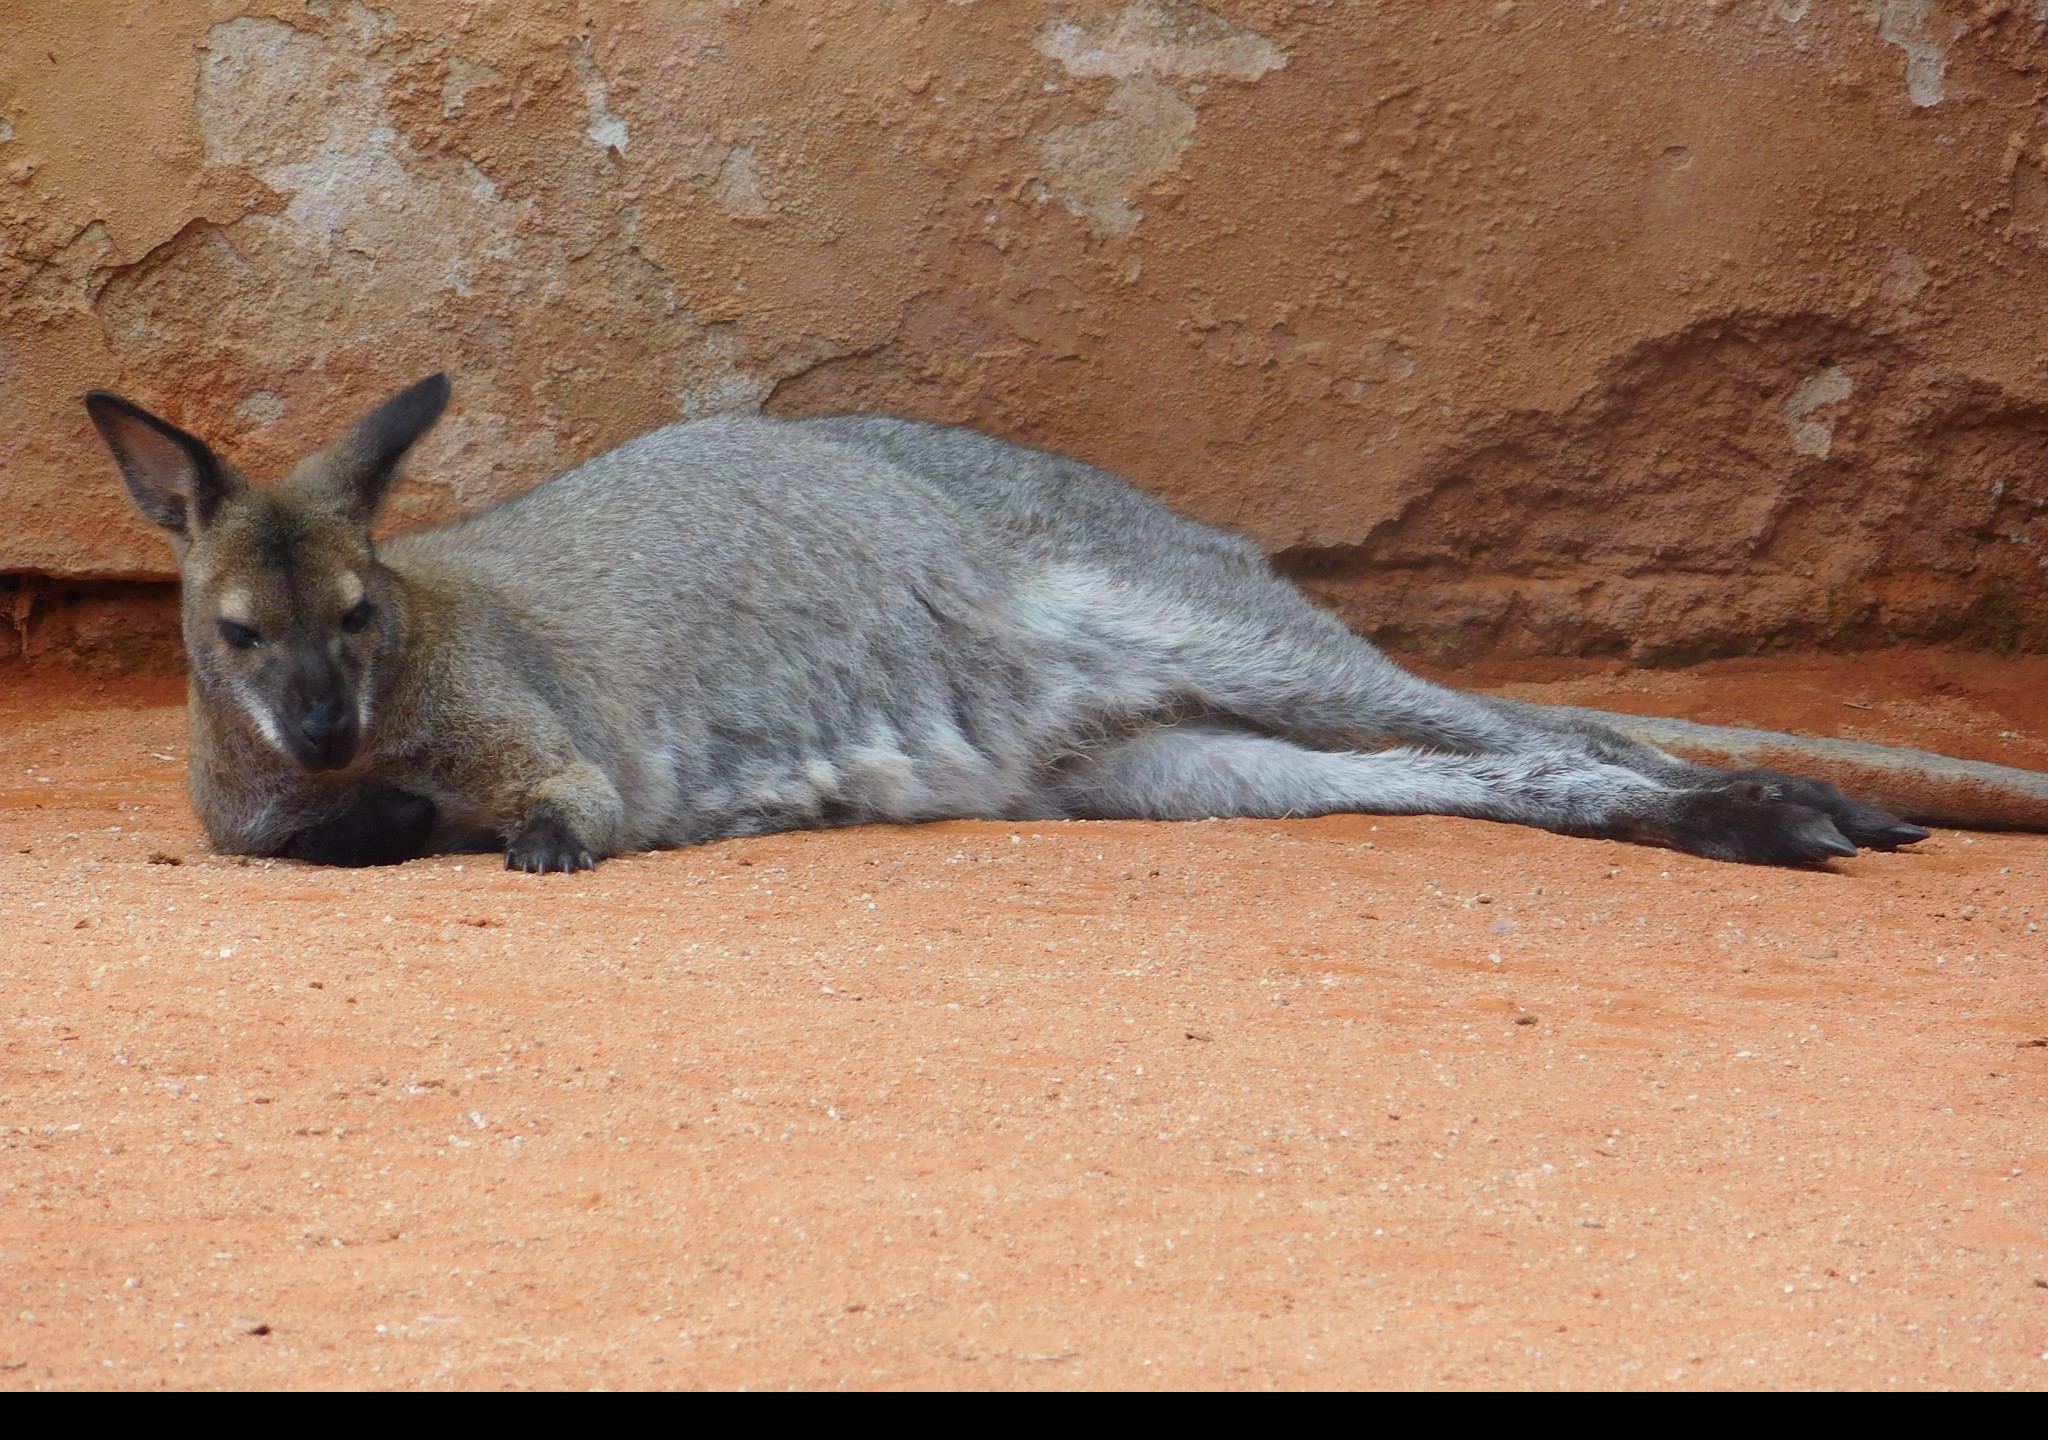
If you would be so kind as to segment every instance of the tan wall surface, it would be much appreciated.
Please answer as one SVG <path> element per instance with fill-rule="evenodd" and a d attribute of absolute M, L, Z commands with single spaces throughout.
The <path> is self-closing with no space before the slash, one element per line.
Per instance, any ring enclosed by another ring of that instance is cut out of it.
<path fill-rule="evenodd" d="M 415 457 L 392 518 L 410 524 L 517 490 L 659 422 L 741 406 L 793 414 L 870 407 L 969 423 L 1106 464 L 1199 517 L 1246 530 L 1369 632 L 1436 655 L 1614 650 L 1653 657 L 1903 636 L 2048 649 L 2048 341 L 2039 332 L 2048 256 L 2047 4 L 1698 0 L 1525 3 L 1068 3 L 1016 0 L 332 4 L 0 2 L 0 570 L 96 578 L 166 576 L 169 550 L 133 516 L 78 404 L 89 386 L 116 388 L 204 435 L 262 479 L 398 385 L 441 367 L 457 379 L 451 416 Z"/>

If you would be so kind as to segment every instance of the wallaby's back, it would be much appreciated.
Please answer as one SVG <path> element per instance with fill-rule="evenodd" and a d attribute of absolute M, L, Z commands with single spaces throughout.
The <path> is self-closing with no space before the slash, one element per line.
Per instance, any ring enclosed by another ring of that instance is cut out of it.
<path fill-rule="evenodd" d="M 853 415 L 796 421 L 732 415 L 662 427 L 496 506 L 443 526 L 396 537 L 385 549 L 389 559 L 454 566 L 545 606 L 548 587 L 559 580 L 603 584 L 611 561 L 638 553 L 649 564 L 657 551 L 675 561 L 669 575 L 681 593 L 720 594 L 765 577 L 773 595 L 799 599 L 821 582 L 829 593 L 856 569 L 880 581 L 986 567 L 989 573 L 1027 579 L 1051 564 L 1087 564 L 1132 581 L 1170 585 L 1178 573 L 1196 588 L 1214 584 L 1218 560 L 1256 583 L 1271 573 L 1256 547 L 1238 536 L 1189 520 L 1117 477 L 1081 462 L 970 431 L 884 416 Z"/>

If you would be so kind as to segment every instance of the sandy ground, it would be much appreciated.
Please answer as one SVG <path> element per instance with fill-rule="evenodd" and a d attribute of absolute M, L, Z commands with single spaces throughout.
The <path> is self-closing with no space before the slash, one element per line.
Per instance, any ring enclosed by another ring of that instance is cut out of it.
<path fill-rule="evenodd" d="M 931 827 L 794 835 L 620 859 L 577 878 L 509 876 L 488 856 L 353 873 L 210 857 L 183 797 L 182 699 L 174 684 L 27 679 L 0 676 L 0 1380 L 6 1388 L 194 1386 L 2048 1386 L 2048 837 L 1940 833 L 1913 852 L 1779 873 L 1452 819 Z M 1872 660 L 1743 661 L 1674 674 L 1540 666 L 1467 677 L 1522 696 L 1851 734 L 2048 767 L 2048 667 L 1909 653 Z"/>

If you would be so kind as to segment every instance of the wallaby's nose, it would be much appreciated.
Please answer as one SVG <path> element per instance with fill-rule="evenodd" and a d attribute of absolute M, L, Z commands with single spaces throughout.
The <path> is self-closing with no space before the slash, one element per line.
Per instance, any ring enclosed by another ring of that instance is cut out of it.
<path fill-rule="evenodd" d="M 307 745 L 314 768 L 341 768 L 353 757 L 356 739 L 354 714 L 350 708 L 338 701 L 324 701 L 314 707 L 301 724 L 300 731 Z"/>

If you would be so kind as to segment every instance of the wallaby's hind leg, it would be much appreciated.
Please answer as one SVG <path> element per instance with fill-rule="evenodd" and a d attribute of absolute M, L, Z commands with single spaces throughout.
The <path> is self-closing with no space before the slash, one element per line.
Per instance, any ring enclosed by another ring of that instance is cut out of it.
<path fill-rule="evenodd" d="M 1248 593 L 1226 593 L 1216 613 L 1204 614 L 1162 595 L 1133 595 L 1131 640 L 1147 640 L 1164 652 L 1175 688 L 1200 710 L 1317 746 L 1403 742 L 1463 756 L 1492 756 L 1506 763 L 1496 774 L 1502 786 L 1521 784 L 1519 762 L 1573 763 L 1584 769 L 1630 773 L 1656 793 L 1725 796 L 1724 800 L 1662 801 L 1636 823 L 1625 818 L 1597 832 L 1660 840 L 1703 855 L 1750 859 L 1782 854 L 1795 862 L 1826 853 L 1853 853 L 1856 845 L 1888 850 L 1926 838 L 1926 832 L 1881 809 L 1854 801 L 1826 782 L 1761 771 L 1729 772 L 1685 761 L 1620 733 L 1583 712 L 1465 694 L 1411 675 L 1274 576 Z M 1539 818 L 1528 821 L 1550 829 L 1572 828 Z M 1517 819 L 1521 816 L 1488 811 L 1488 818 Z M 1445 813 L 1479 813 L 1428 805 Z"/>
<path fill-rule="evenodd" d="M 1806 806 L 1777 802 L 1754 787 L 1691 792 L 1666 788 L 1631 770 L 1561 750 L 1516 754 L 1433 754 L 1404 749 L 1371 753 L 1312 750 L 1291 742 L 1203 722 L 1151 730 L 1068 766 L 1052 787 L 1057 799 L 1074 818 L 1192 819 L 1213 816 L 1285 817 L 1347 812 L 1379 814 L 1442 814 L 1526 824 L 1562 833 L 1667 843 L 1711 858 L 1777 864 L 1808 863 L 1855 852 L 1823 814 Z"/>

